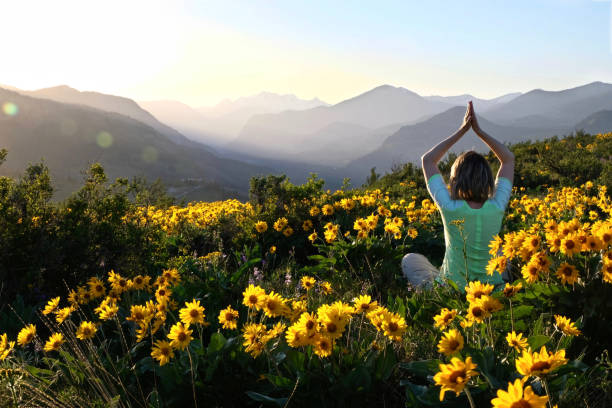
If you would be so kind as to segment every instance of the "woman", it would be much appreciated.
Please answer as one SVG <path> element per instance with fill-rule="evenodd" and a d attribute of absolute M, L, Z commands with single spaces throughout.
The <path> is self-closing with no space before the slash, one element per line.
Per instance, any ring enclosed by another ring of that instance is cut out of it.
<path fill-rule="evenodd" d="M 501 275 L 487 276 L 486 266 L 490 258 L 488 246 L 493 237 L 499 233 L 503 216 L 511 193 L 514 169 L 514 155 L 506 146 L 493 138 L 480 128 L 474 112 L 472 102 L 469 102 L 462 126 L 452 135 L 438 144 L 422 156 L 422 166 L 428 189 L 442 216 L 446 248 L 444 260 L 439 272 L 422 254 L 407 254 L 402 261 L 402 270 L 408 281 L 416 287 L 431 284 L 434 279 L 441 281 L 445 279 L 453 280 L 462 290 L 468 281 L 478 280 L 496 285 L 503 283 Z M 450 191 L 446 186 L 438 168 L 437 164 L 450 148 L 471 128 L 489 146 L 501 163 L 495 182 L 489 164 L 483 156 L 473 151 L 469 151 L 459 156 L 453 164 L 449 181 Z"/>

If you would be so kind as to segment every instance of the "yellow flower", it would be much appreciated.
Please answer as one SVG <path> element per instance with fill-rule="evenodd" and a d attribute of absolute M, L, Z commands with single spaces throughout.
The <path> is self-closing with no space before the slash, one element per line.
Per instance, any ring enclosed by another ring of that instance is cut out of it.
<path fill-rule="evenodd" d="M 166 270 L 163 271 L 161 276 L 168 282 L 173 285 L 175 285 L 180 282 L 180 275 L 179 271 L 175 268 L 170 269 Z"/>
<path fill-rule="evenodd" d="M 519 373 L 525 377 L 546 375 L 557 368 L 563 365 L 568 361 L 565 357 L 565 350 L 561 350 L 554 353 L 547 352 L 546 347 L 542 346 L 539 352 L 531 352 L 531 350 L 524 350 L 521 356 L 516 361 L 516 368 Z"/>
<path fill-rule="evenodd" d="M 267 231 L 268 227 L 267 223 L 264 221 L 259 221 L 255 224 L 255 228 L 258 233 L 262 233 L 266 231 Z"/>
<path fill-rule="evenodd" d="M 193 338 L 191 335 L 193 331 L 188 329 L 182 322 L 178 322 L 172 326 L 170 332 L 167 337 L 171 340 L 170 344 L 173 348 L 183 350 L 187 347 Z"/>
<path fill-rule="evenodd" d="M 60 301 L 60 297 L 57 297 L 50 300 L 49 300 L 47 304 L 42 312 L 44 315 L 48 315 L 56 310 L 58 306 Z"/>
<path fill-rule="evenodd" d="M 308 291 L 313 288 L 316 282 L 316 281 L 313 277 L 307 276 L 303 276 L 300 281 L 302 286 Z"/>
<path fill-rule="evenodd" d="M 458 352 L 463 349 L 464 343 L 464 338 L 458 330 L 454 329 L 450 329 L 450 330 L 443 334 L 443 335 L 437 346 L 438 352 L 443 354 L 447 356 L 450 356 Z"/>
<path fill-rule="evenodd" d="M 109 273 L 108 280 L 111 285 L 112 290 L 120 294 L 129 289 L 128 280 L 111 270 Z"/>
<path fill-rule="evenodd" d="M 317 333 L 318 327 L 318 322 L 317 317 L 313 314 L 304 311 L 301 315 L 295 325 L 295 327 L 301 331 L 305 338 L 306 343 L 313 338 L 313 336 Z"/>
<path fill-rule="evenodd" d="M 283 230 L 283 234 L 285 237 L 289 237 L 293 234 L 294 230 L 290 227 L 288 227 Z"/>
<path fill-rule="evenodd" d="M 383 332 L 387 337 L 394 341 L 401 341 L 402 337 L 406 330 L 407 326 L 404 318 L 395 313 L 388 313 L 382 322 L 382 326 Z"/>
<path fill-rule="evenodd" d="M 444 331 L 448 326 L 455 318 L 457 314 L 457 310 L 455 309 L 450 310 L 444 307 L 439 314 L 434 317 L 434 326 Z"/>
<path fill-rule="evenodd" d="M 238 311 L 232 309 L 230 305 L 228 307 L 220 312 L 218 318 L 219 322 L 224 329 L 237 329 L 237 322 L 239 315 Z"/>
<path fill-rule="evenodd" d="M 333 340 L 326 336 L 322 335 L 316 335 L 313 343 L 314 345 L 314 353 L 320 357 L 327 357 L 331 355 L 333 348 Z"/>
<path fill-rule="evenodd" d="M 561 240 L 560 252 L 569 257 L 573 257 L 573 256 L 581 251 L 582 246 L 578 240 L 575 234 L 570 234 Z"/>
<path fill-rule="evenodd" d="M 74 310 L 72 306 L 68 307 L 65 307 L 60 309 L 56 311 L 56 320 L 58 324 L 62 324 L 70 315 L 75 309 Z"/>
<path fill-rule="evenodd" d="M 19 333 L 18 332 L 17 343 L 21 346 L 23 346 L 31 342 L 34 338 L 36 334 L 36 327 L 32 324 L 29 325 L 21 329 Z"/>
<path fill-rule="evenodd" d="M 599 251 L 604 248 L 603 247 L 603 242 L 599 237 L 590 235 L 592 236 L 588 236 L 586 241 L 584 245 L 584 249 L 587 250 L 595 252 Z"/>
<path fill-rule="evenodd" d="M 264 290 L 261 287 L 250 284 L 243 293 L 243 305 L 257 310 L 261 310 L 266 295 Z"/>
<path fill-rule="evenodd" d="M 137 275 L 130 282 L 129 280 L 130 287 L 134 290 L 148 290 L 149 288 L 151 276 L 147 276 Z"/>
<path fill-rule="evenodd" d="M 303 230 L 307 232 L 313 228 L 313 224 L 311 220 L 305 220 L 302 225 Z"/>
<path fill-rule="evenodd" d="M 334 207 L 331 205 L 327 204 L 322 207 L 322 211 L 323 215 L 328 216 L 333 215 L 334 211 Z"/>
<path fill-rule="evenodd" d="M 332 293 L 333 291 L 332 287 L 330 283 L 326 281 L 324 281 L 320 283 L 320 285 L 321 291 L 326 295 L 328 295 Z"/>
<path fill-rule="evenodd" d="M 574 285 L 578 279 L 578 270 L 574 266 L 564 262 L 559 267 L 556 272 L 556 276 L 561 280 L 562 284 L 567 284 Z"/>
<path fill-rule="evenodd" d="M 554 315 L 556 325 L 558 329 L 562 331 L 565 335 L 572 336 L 577 336 L 581 334 L 580 330 L 576 328 L 575 323 L 568 318 L 560 315 Z"/>
<path fill-rule="evenodd" d="M 288 328 L 286 334 L 286 338 L 287 344 L 291 347 L 295 348 L 303 346 L 309 344 L 309 340 L 307 336 L 299 325 L 295 324 Z"/>
<path fill-rule="evenodd" d="M 314 243 L 317 238 L 318 238 L 318 234 L 315 232 L 311 233 L 308 237 L 309 241 L 312 243 Z"/>
<path fill-rule="evenodd" d="M 157 340 L 154 345 L 152 349 L 151 355 L 154 359 L 159 361 L 160 366 L 164 365 L 170 361 L 170 359 L 174 357 L 174 350 L 169 342 L 164 340 Z"/>
<path fill-rule="evenodd" d="M 441 386 L 440 394 L 439 398 L 441 402 L 444 398 L 445 391 L 454 391 L 457 396 L 462 392 L 465 386 L 471 377 L 478 375 L 478 372 L 474 370 L 477 366 L 472 361 L 471 357 L 467 357 L 464 361 L 454 356 L 449 364 L 439 364 L 439 372 L 434 377 L 435 384 Z"/>
<path fill-rule="evenodd" d="M 523 389 L 524 383 L 521 379 L 516 379 L 514 383 L 515 384 L 509 383 L 507 392 L 501 389 L 497 391 L 497 397 L 491 400 L 493 408 L 547 408 L 548 396 L 539 396 L 533 392 L 531 386 L 528 386 Z"/>
<path fill-rule="evenodd" d="M 517 333 L 513 331 L 506 336 L 506 340 L 509 346 L 514 348 L 517 352 L 521 352 L 523 350 L 527 348 L 528 344 L 526 339 L 522 337 L 522 333 Z"/>
<path fill-rule="evenodd" d="M 311 207 L 309 211 L 309 214 L 313 217 L 317 216 L 320 213 L 320 209 L 318 207 L 314 206 L 315 207 Z"/>
<path fill-rule="evenodd" d="M 64 342 L 65 341 L 63 335 L 60 333 L 53 333 L 49 338 L 46 343 L 44 347 L 44 351 L 46 352 L 55 351 L 59 350 L 59 349 Z"/>
<path fill-rule="evenodd" d="M 283 217 L 281 218 L 280 218 L 275 222 L 273 226 L 276 231 L 278 232 L 282 232 L 284 228 L 288 225 L 288 221 L 287 218 Z"/>
<path fill-rule="evenodd" d="M 356 312 L 363 313 L 367 313 L 376 308 L 378 305 L 377 301 L 372 301 L 370 295 L 361 295 L 361 296 L 354 298 L 353 301 Z"/>
<path fill-rule="evenodd" d="M 186 325 L 195 324 L 204 324 L 205 315 L 204 312 L 205 308 L 200 305 L 200 301 L 193 299 L 192 302 L 186 302 L 185 307 L 180 310 L 179 315 L 180 320 Z"/>
<path fill-rule="evenodd" d="M 272 254 L 276 253 L 277 248 L 275 247 L 277 246 L 272 246 L 269 248 L 269 252 Z"/>
<path fill-rule="evenodd" d="M 284 315 L 287 311 L 287 307 L 285 304 L 285 300 L 278 294 L 273 291 L 263 297 L 262 304 L 262 308 L 264 312 L 267 317 L 274 317 Z"/>
<path fill-rule="evenodd" d="M 90 339 L 94 337 L 96 332 L 97 332 L 97 328 L 95 324 L 93 322 L 83 321 L 82 321 L 76 332 L 76 336 L 78 339 L 83 340 Z"/>
<path fill-rule="evenodd" d="M 517 282 L 517 283 L 513 285 L 514 284 L 507 283 L 503 290 L 503 295 L 508 298 L 511 298 L 519 292 L 523 287 L 521 282 Z"/>
<path fill-rule="evenodd" d="M 267 333 L 266 327 L 262 324 L 256 323 L 252 323 L 243 326 L 243 338 L 244 340 L 243 345 L 247 353 L 251 354 L 252 357 L 256 357 L 260 355 L 263 351 L 266 344 L 269 339 L 266 335 Z"/>
<path fill-rule="evenodd" d="M 473 281 L 468 283 L 468 284 L 465 288 L 466 294 L 466 298 L 469 302 L 473 302 L 475 299 L 479 299 L 481 296 L 490 294 L 494 288 L 494 286 L 490 284 L 484 284 L 479 281 Z"/>
<path fill-rule="evenodd" d="M 482 323 L 486 317 L 490 315 L 483 306 L 479 299 L 469 304 L 468 311 L 466 318 L 470 321 L 475 322 Z"/>
<path fill-rule="evenodd" d="M 1 361 L 5 360 L 12 351 L 14 348 L 15 342 L 13 341 L 8 341 L 8 337 L 6 333 L 0 335 L 0 361 Z"/>
<path fill-rule="evenodd" d="M 87 283 L 89 287 L 89 293 L 92 298 L 98 298 L 104 296 L 106 292 L 106 289 L 103 281 L 96 277 L 91 277 L 88 281 Z"/>
<path fill-rule="evenodd" d="M 538 263 L 531 260 L 526 264 L 522 267 L 521 272 L 523 277 L 528 283 L 532 283 L 536 282 L 539 278 L 540 270 Z"/>

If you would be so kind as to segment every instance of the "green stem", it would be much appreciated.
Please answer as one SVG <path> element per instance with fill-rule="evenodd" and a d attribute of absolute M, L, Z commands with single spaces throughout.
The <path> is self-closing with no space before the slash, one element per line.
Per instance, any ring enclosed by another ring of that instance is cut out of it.
<path fill-rule="evenodd" d="M 551 395 L 550 394 L 548 387 L 547 381 L 543 378 L 541 378 L 541 381 L 544 387 L 546 394 L 548 397 L 548 402 L 547 404 L 549 408 L 553 408 Z"/>
<path fill-rule="evenodd" d="M 466 395 L 470 404 L 470 407 L 472 408 L 476 408 L 476 406 L 470 392 L 469 393 L 469 388 L 466 386 L 464 389 Z"/>
<path fill-rule="evenodd" d="M 513 300 L 509 299 L 509 305 L 511 321 L 511 328 L 514 333 L 514 323 L 513 314 L 512 301 Z"/>
<path fill-rule="evenodd" d="M 192 384 L 192 390 L 194 403 L 194 407 L 197 408 L 197 401 L 195 387 L 194 375 L 193 370 L 193 366 L 191 354 L 189 348 L 189 346 L 187 346 L 187 350 L 190 364 L 190 368 Z"/>

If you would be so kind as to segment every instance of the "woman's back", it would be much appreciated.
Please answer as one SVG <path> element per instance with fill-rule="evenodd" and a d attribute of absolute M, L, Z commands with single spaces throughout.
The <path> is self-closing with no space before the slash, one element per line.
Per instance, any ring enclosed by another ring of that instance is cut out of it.
<path fill-rule="evenodd" d="M 512 184 L 507 178 L 500 177 L 496 180 L 494 196 L 483 203 L 482 208 L 471 208 L 465 200 L 452 200 L 441 174 L 434 174 L 427 182 L 428 190 L 440 210 L 444 226 L 445 243 L 446 247 L 445 257 L 441 269 L 441 277 L 450 279 L 456 282 L 459 287 L 464 287 L 468 281 L 477 280 L 494 284 L 502 283 L 501 275 L 488 276 L 486 272 L 486 266 L 490 258 L 489 249 L 489 244 L 493 237 L 499 233 L 503 217 L 512 189 Z"/>

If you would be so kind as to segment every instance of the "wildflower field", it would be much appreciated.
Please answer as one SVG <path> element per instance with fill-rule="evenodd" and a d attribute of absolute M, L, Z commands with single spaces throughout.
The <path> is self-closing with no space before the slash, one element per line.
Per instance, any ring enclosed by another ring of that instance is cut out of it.
<path fill-rule="evenodd" d="M 8 407 L 316 406 L 499 407 L 612 407 L 612 362 L 609 356 L 612 333 L 612 198 L 610 194 L 612 135 L 581 135 L 513 146 L 517 161 L 515 186 L 500 235 L 490 243 L 489 276 L 510 269 L 513 281 L 499 287 L 472 280 L 463 288 L 450 281 L 423 289 L 408 287 L 399 266 L 404 253 L 419 252 L 439 266 L 445 251 L 441 218 L 426 192 L 420 171 L 409 164 L 382 178 L 373 175 L 368 186 L 328 191 L 315 175 L 304 185 L 294 186 L 281 176 L 252 179 L 250 202 L 230 201 L 177 205 L 150 184 L 118 180 L 109 185 L 101 167 L 90 168 L 82 190 L 61 204 L 49 203 L 51 184 L 44 166 L 34 166 L 19 180 L 0 180 L 3 247 L 1 251 L 3 282 L 0 315 L 0 405 Z"/>

